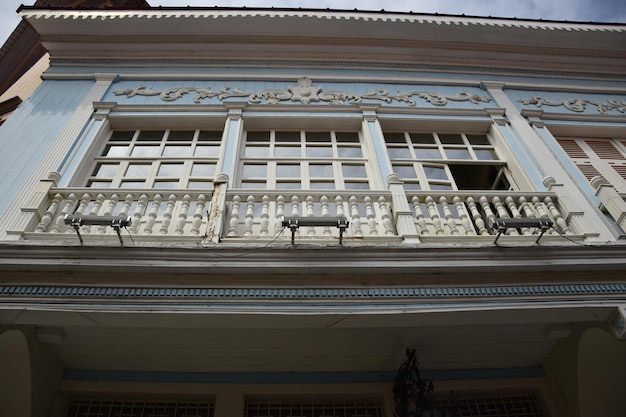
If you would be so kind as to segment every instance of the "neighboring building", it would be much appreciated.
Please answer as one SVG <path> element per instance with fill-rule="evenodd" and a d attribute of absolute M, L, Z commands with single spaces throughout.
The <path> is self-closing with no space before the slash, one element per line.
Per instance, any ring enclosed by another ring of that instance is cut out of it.
<path fill-rule="evenodd" d="M 459 416 L 619 416 L 626 375 L 626 243 L 621 239 L 626 229 L 626 25 L 540 21 L 400 13 L 291 9 L 160 8 L 145 10 L 72 10 L 22 6 L 21 15 L 39 35 L 51 61 L 41 83 L 0 128 L 3 162 L 0 166 L 0 333 L 2 415 L 43 417 L 132 416 L 385 416 L 394 416 L 394 379 L 408 347 L 416 350 L 423 376 L 435 381 L 435 396 L 445 401 L 453 389 Z M 131 220 L 127 227 L 102 223 L 112 217 Z M 301 224 L 292 227 L 284 222 L 299 218 Z"/>

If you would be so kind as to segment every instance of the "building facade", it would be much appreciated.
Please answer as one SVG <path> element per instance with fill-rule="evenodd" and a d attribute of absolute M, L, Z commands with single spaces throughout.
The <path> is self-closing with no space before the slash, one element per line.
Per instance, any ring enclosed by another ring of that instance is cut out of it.
<path fill-rule="evenodd" d="M 35 92 L 0 126 L 3 160 L 0 166 L 0 306 L 3 415 L 68 417 L 105 416 L 392 416 L 400 413 L 397 377 L 407 349 L 415 349 L 423 377 L 434 382 L 434 399 L 460 416 L 617 416 L 626 375 L 626 247 L 622 239 L 626 226 L 626 26 L 400 13 L 290 9 L 173 8 L 93 10 L 22 7 L 21 14 L 40 36 L 51 62 Z"/>

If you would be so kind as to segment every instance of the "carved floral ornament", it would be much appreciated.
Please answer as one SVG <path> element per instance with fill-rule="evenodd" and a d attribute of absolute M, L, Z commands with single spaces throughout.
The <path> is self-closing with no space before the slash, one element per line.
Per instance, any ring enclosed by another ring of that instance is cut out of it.
<path fill-rule="evenodd" d="M 606 114 L 610 111 L 615 110 L 622 113 L 626 112 L 626 101 L 622 100 L 621 103 L 614 99 L 608 99 L 606 103 L 595 100 L 591 100 L 582 98 L 573 98 L 561 101 L 551 100 L 536 95 L 529 98 L 519 99 L 518 102 L 528 105 L 535 105 L 536 107 L 549 106 L 565 106 L 568 110 L 576 112 L 585 112 L 587 104 L 594 105 L 599 113 Z"/>
<path fill-rule="evenodd" d="M 302 77 L 297 80 L 297 85 L 289 86 L 286 90 L 278 89 L 268 89 L 250 92 L 246 92 L 239 88 L 232 88 L 227 85 L 222 86 L 219 92 L 213 90 L 209 87 L 176 87 L 160 91 L 154 90 L 142 85 L 127 89 L 112 91 L 116 95 L 124 95 L 128 98 L 135 96 L 159 96 L 162 101 L 174 101 L 189 93 L 195 92 L 194 103 L 199 103 L 204 99 L 216 98 L 221 101 L 235 97 L 247 98 L 250 103 L 257 103 L 278 104 L 282 102 L 298 102 L 302 104 L 309 104 L 315 102 L 324 102 L 337 105 L 348 103 L 353 104 L 361 103 L 365 99 L 382 101 L 389 104 L 394 101 L 407 103 L 411 106 L 415 106 L 416 102 L 412 97 L 418 97 L 435 106 L 444 106 L 450 101 L 468 101 L 474 104 L 482 102 L 491 102 L 490 98 L 467 92 L 463 90 L 450 96 L 427 91 L 420 91 L 398 92 L 391 95 L 388 90 L 383 88 L 377 91 L 371 90 L 363 94 L 358 94 L 350 92 L 337 90 L 325 90 L 321 87 L 313 85 L 310 77 Z"/>

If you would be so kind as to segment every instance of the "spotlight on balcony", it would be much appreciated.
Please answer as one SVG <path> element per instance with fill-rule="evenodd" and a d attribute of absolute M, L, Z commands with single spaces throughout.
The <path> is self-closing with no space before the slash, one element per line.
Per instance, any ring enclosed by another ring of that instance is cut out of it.
<path fill-rule="evenodd" d="M 494 243 L 497 243 L 497 241 L 502 234 L 506 232 L 506 229 L 512 228 L 516 229 L 527 228 L 537 228 L 541 232 L 536 241 L 537 244 L 545 232 L 553 226 L 552 220 L 545 218 L 496 218 L 491 220 L 491 228 L 497 231 L 498 234 Z"/>
<path fill-rule="evenodd" d="M 77 234 L 82 246 L 84 244 L 83 240 L 78 227 L 92 225 L 112 227 L 116 232 L 122 246 L 123 246 L 123 241 L 120 232 L 120 228 L 129 226 L 131 222 L 131 218 L 108 216 L 86 216 L 67 214 L 64 218 L 64 223 L 73 227 Z"/>
<path fill-rule="evenodd" d="M 343 234 L 348 227 L 349 221 L 344 217 L 316 217 L 311 216 L 307 217 L 284 217 L 282 223 L 282 227 L 288 227 L 291 231 L 291 241 L 294 245 L 295 237 L 295 233 L 301 226 L 306 227 L 337 227 L 339 230 L 339 243 L 342 244 L 342 238 Z"/>

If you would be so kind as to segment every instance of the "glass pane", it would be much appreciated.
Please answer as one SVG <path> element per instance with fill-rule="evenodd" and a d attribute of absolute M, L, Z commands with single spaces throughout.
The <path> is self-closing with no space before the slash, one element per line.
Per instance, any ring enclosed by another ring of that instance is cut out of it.
<path fill-rule="evenodd" d="M 246 136 L 247 143 L 248 142 L 269 142 L 270 132 L 268 131 L 247 131 Z"/>
<path fill-rule="evenodd" d="M 143 178 L 147 177 L 150 173 L 151 168 L 152 164 L 129 164 L 129 165 L 126 171 L 125 176 L 130 177 L 143 177 Z"/>
<path fill-rule="evenodd" d="M 338 146 L 338 156 L 344 158 L 362 158 L 363 156 L 362 151 L 360 147 L 348 147 Z"/>
<path fill-rule="evenodd" d="M 466 135 L 467 138 L 472 145 L 490 145 L 490 143 L 486 135 Z"/>
<path fill-rule="evenodd" d="M 328 164 L 309 164 L 309 173 L 311 177 L 334 177 L 333 169 L 332 165 Z"/>
<path fill-rule="evenodd" d="M 222 131 L 206 131 L 202 130 L 204 131 L 200 131 L 198 137 L 198 141 L 212 141 L 221 142 L 222 136 Z"/>
<path fill-rule="evenodd" d="M 160 177 L 178 177 L 182 176 L 183 172 L 184 165 L 181 163 L 177 164 L 161 164 L 158 171 L 157 176 Z"/>
<path fill-rule="evenodd" d="M 441 155 L 438 149 L 436 148 L 416 148 L 415 151 L 416 157 L 419 159 L 441 159 Z"/>
<path fill-rule="evenodd" d="M 265 157 L 269 156 L 269 147 L 267 146 L 254 146 L 248 145 L 245 150 L 245 156 L 248 157 Z M 196 149 L 201 148 L 205 148 L 204 146 L 200 147 L 200 146 Z"/>
<path fill-rule="evenodd" d="M 430 184 L 430 188 L 433 190 L 452 190 L 452 186 L 448 184 Z"/>
<path fill-rule="evenodd" d="M 140 157 L 151 157 L 160 155 L 160 147 L 157 145 L 143 145 L 141 146 L 135 146 L 131 152 L 131 156 Z"/>
<path fill-rule="evenodd" d="M 174 156 L 178 157 L 183 156 L 189 156 L 191 153 L 191 146 L 168 145 L 166 145 L 163 152 L 163 156 Z"/>
<path fill-rule="evenodd" d="M 333 154 L 332 147 L 327 147 L 323 146 L 321 147 L 316 147 L 308 146 L 307 149 L 307 157 L 317 157 L 332 158 Z"/>
<path fill-rule="evenodd" d="M 369 183 L 367 182 L 345 182 L 345 188 L 355 190 L 353 189 L 365 190 L 369 189 Z"/>
<path fill-rule="evenodd" d="M 471 156 L 468 150 L 464 148 L 462 149 L 454 149 L 446 148 L 445 151 L 446 154 L 449 159 L 471 159 Z"/>
<path fill-rule="evenodd" d="M 144 131 L 142 130 L 139 134 L 137 141 L 161 141 L 165 132 L 163 131 Z"/>
<path fill-rule="evenodd" d="M 300 141 L 300 133 L 299 131 L 295 131 L 289 132 L 282 131 L 280 132 L 275 132 L 275 141 L 278 142 L 295 142 L 299 143 Z"/>
<path fill-rule="evenodd" d="M 496 160 L 498 159 L 496 154 L 494 150 L 490 149 L 475 149 L 474 151 L 476 155 L 479 160 Z"/>
<path fill-rule="evenodd" d="M 117 171 L 119 164 L 98 164 L 93 174 L 94 176 L 99 177 L 113 177 Z"/>
<path fill-rule="evenodd" d="M 213 188 L 213 183 L 210 181 L 199 181 L 193 180 L 188 182 L 188 188 L 199 189 L 212 190 Z"/>
<path fill-rule="evenodd" d="M 275 149 L 275 156 L 278 157 L 300 157 L 301 153 L 300 146 L 276 146 Z"/>
<path fill-rule="evenodd" d="M 254 177 L 263 178 L 267 178 L 267 166 L 260 164 L 245 164 L 243 171 L 243 177 L 246 178 Z"/>
<path fill-rule="evenodd" d="M 159 189 L 170 188 L 178 188 L 179 182 L 180 181 L 155 181 L 153 188 Z"/>
<path fill-rule="evenodd" d="M 218 157 L 219 155 L 220 147 L 217 145 L 213 146 L 196 146 L 194 156 L 199 157 Z"/>
<path fill-rule="evenodd" d="M 417 178 L 417 176 L 415 170 L 413 166 L 394 166 L 393 169 L 396 174 L 401 178 Z"/>
<path fill-rule="evenodd" d="M 134 135 L 135 131 L 116 131 L 114 132 L 113 132 L 109 140 L 110 141 L 131 141 Z"/>
<path fill-rule="evenodd" d="M 330 142 L 331 140 L 330 132 L 306 132 L 306 141 L 309 142 Z"/>
<path fill-rule="evenodd" d="M 462 136 L 459 134 L 438 134 L 441 143 L 446 144 L 464 144 Z"/>
<path fill-rule="evenodd" d="M 404 185 L 405 190 L 421 190 L 419 183 L 409 183 L 405 182 Z"/>
<path fill-rule="evenodd" d="M 103 152 L 102 156 L 117 157 L 126 156 L 128 151 L 129 146 L 120 146 L 114 145 L 116 146 L 107 146 Z"/>
<path fill-rule="evenodd" d="M 359 137 L 357 132 L 336 132 L 335 134 L 337 143 L 338 142 L 351 142 L 358 143 L 359 141 Z"/>
<path fill-rule="evenodd" d="M 389 148 L 388 151 L 389 157 L 393 159 L 405 159 L 412 158 L 408 149 L 403 147 L 404 148 Z"/>
<path fill-rule="evenodd" d="M 335 185 L 334 181 L 311 181 L 310 186 L 311 189 L 335 189 Z"/>
<path fill-rule="evenodd" d="M 343 165 L 343 173 L 344 177 L 351 177 L 366 178 L 367 176 L 366 170 L 364 165 Z"/>
<path fill-rule="evenodd" d="M 111 182 L 109 181 L 90 181 L 87 186 L 93 188 L 107 188 L 111 187 Z"/>
<path fill-rule="evenodd" d="M 439 167 L 425 166 L 424 169 L 427 178 L 430 179 L 442 179 L 447 180 L 448 178 L 445 170 L 443 167 Z"/>
<path fill-rule="evenodd" d="M 279 189 L 300 189 L 301 187 L 301 183 L 299 182 L 277 182 L 276 184 L 276 188 Z"/>
<path fill-rule="evenodd" d="M 144 188 L 145 184 L 145 181 L 122 181 L 120 188 Z"/>
<path fill-rule="evenodd" d="M 385 142 L 390 143 L 406 143 L 406 139 L 403 133 L 384 133 Z"/>
<path fill-rule="evenodd" d="M 265 182 L 259 182 L 243 181 L 242 184 L 242 188 L 260 189 L 264 189 L 267 188 Z"/>
<path fill-rule="evenodd" d="M 206 164 L 194 163 L 192 169 L 191 176 L 196 177 L 213 177 L 215 173 L 216 165 L 214 164 Z"/>
<path fill-rule="evenodd" d="M 301 176 L 300 165 L 277 165 L 276 170 L 276 176 L 279 177 L 299 177 Z"/>
<path fill-rule="evenodd" d="M 429 133 L 412 133 L 410 134 L 411 140 L 411 142 L 415 144 L 434 144 L 435 142 L 433 135 Z"/>
<path fill-rule="evenodd" d="M 192 141 L 195 131 L 191 130 L 193 131 L 170 131 L 167 141 Z"/>

